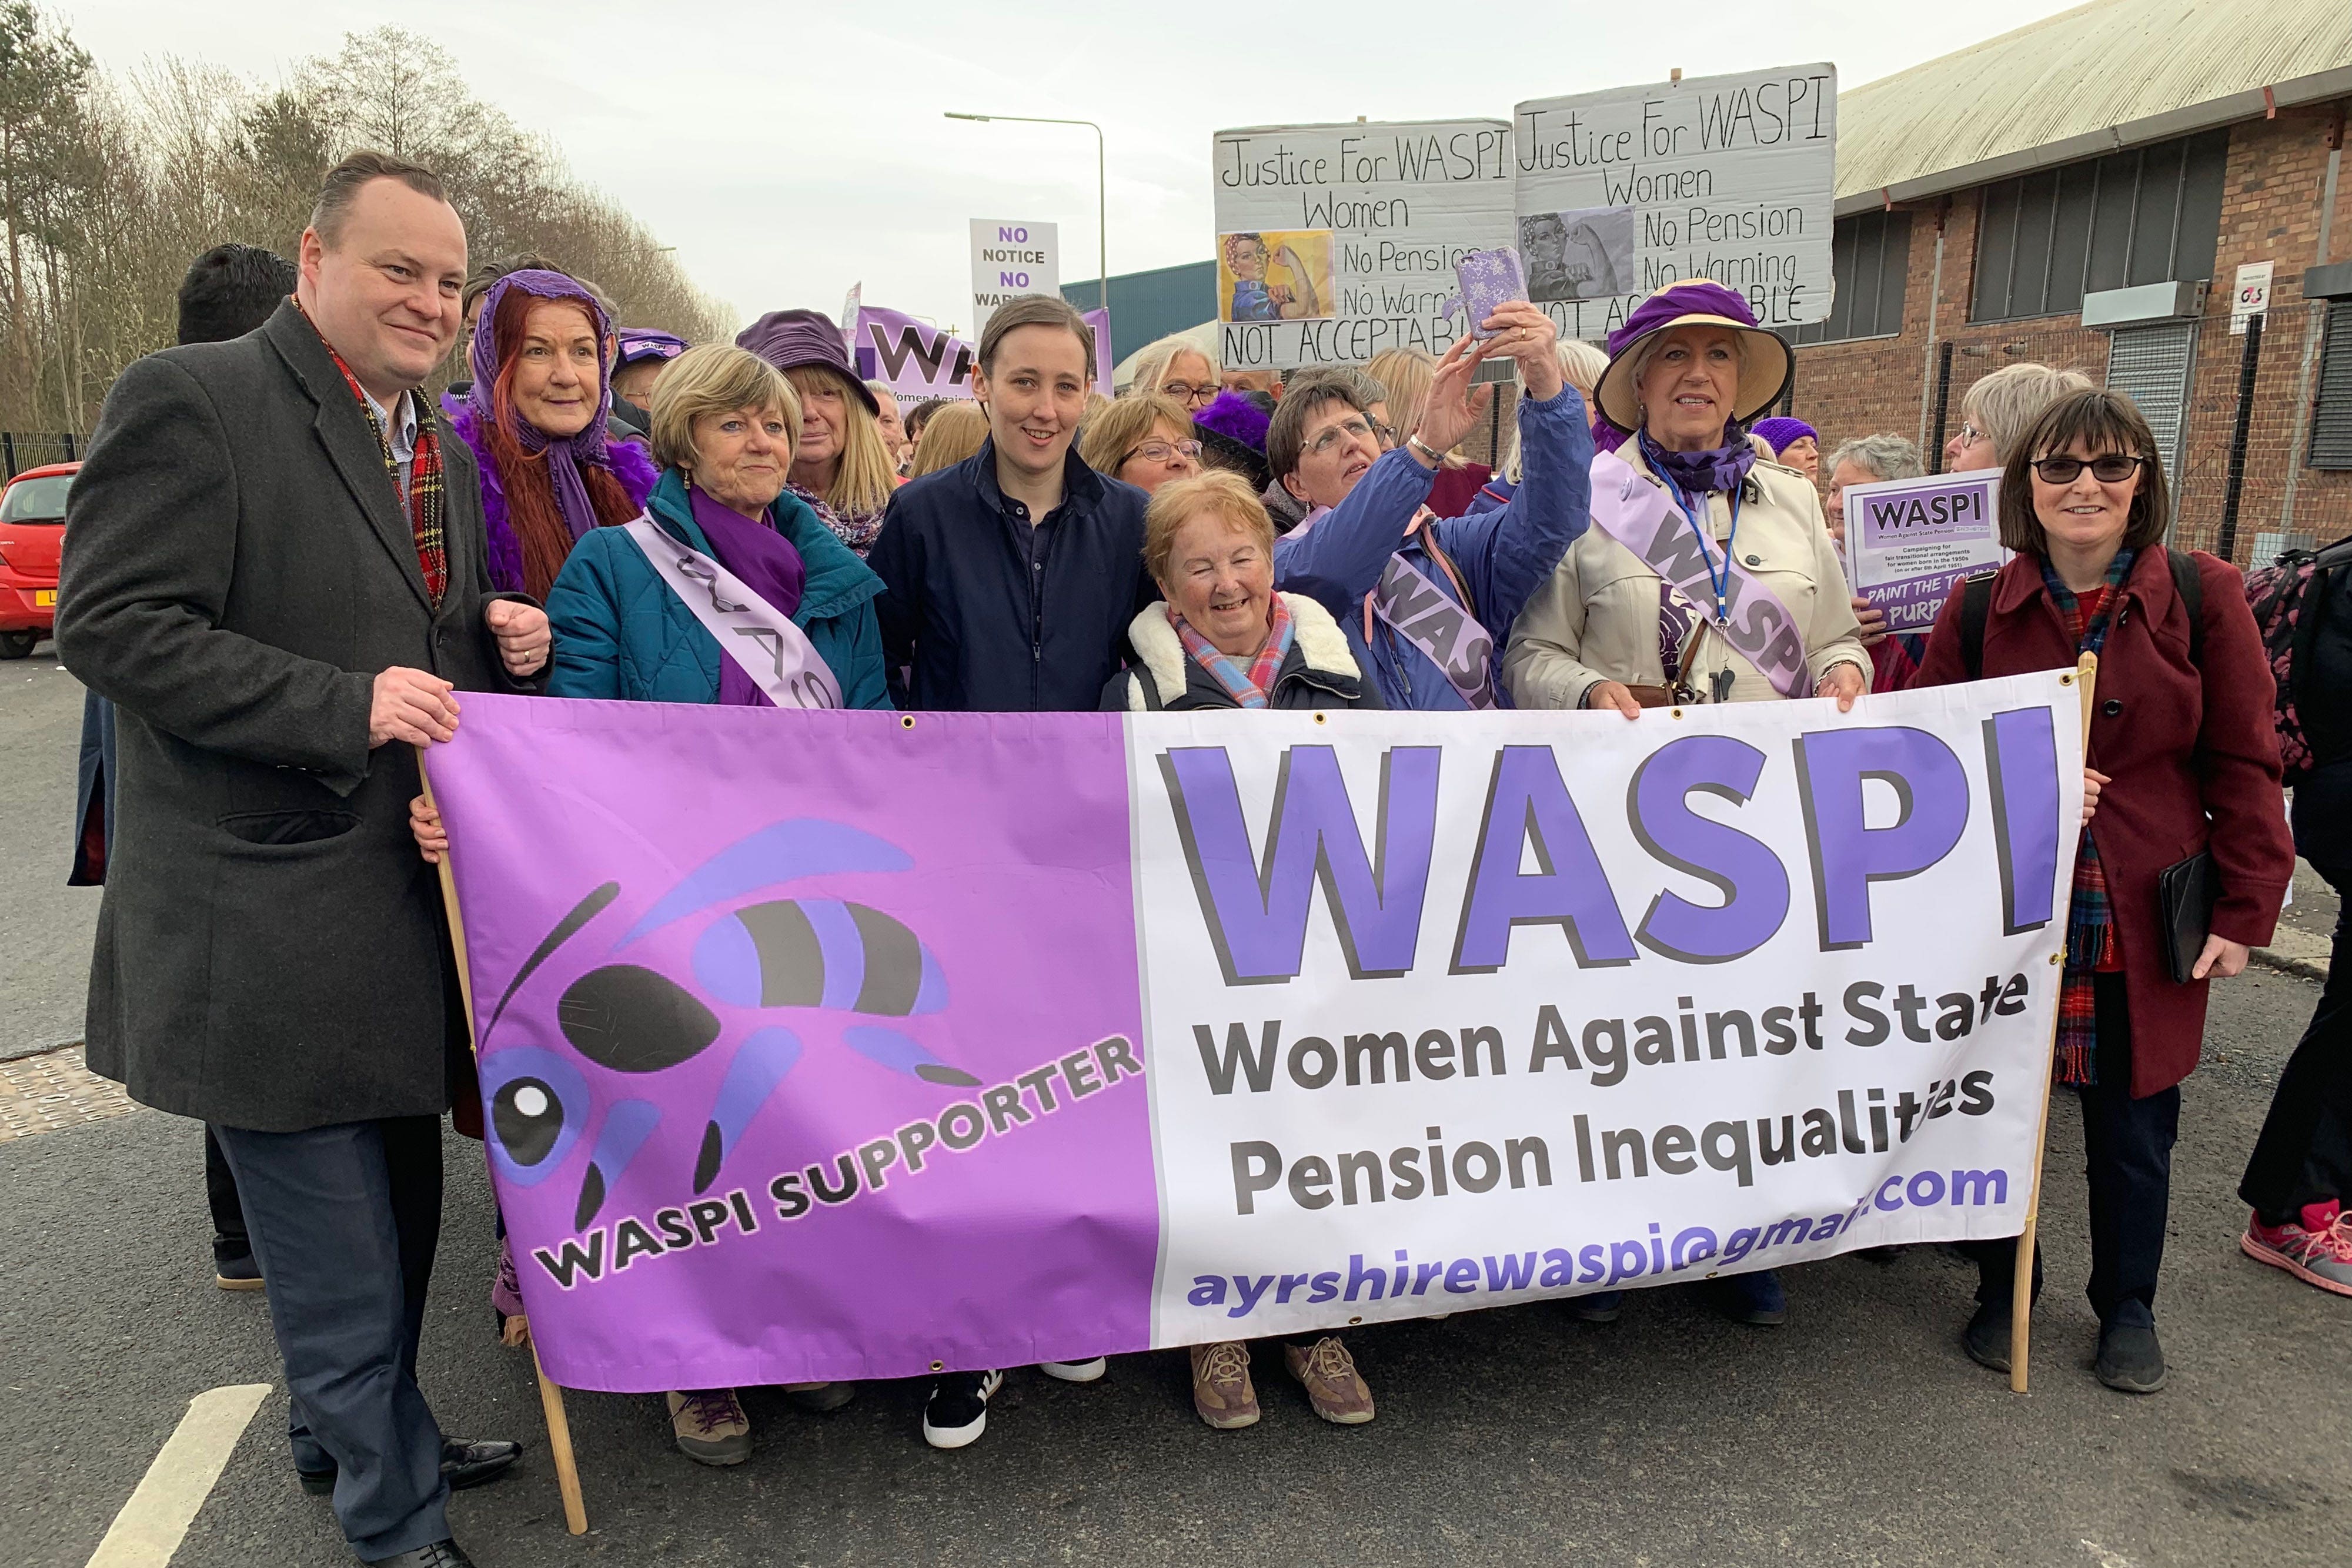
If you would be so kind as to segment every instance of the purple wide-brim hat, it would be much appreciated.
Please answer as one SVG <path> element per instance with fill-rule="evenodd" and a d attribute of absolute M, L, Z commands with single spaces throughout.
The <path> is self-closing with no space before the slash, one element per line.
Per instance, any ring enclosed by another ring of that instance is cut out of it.
<path fill-rule="evenodd" d="M 1647 338 L 1684 325 L 1724 326 L 1739 331 L 1746 345 L 1732 418 L 1742 423 L 1769 408 L 1781 395 L 1793 371 L 1793 356 L 1786 340 L 1759 323 L 1747 299 L 1736 291 L 1707 278 L 1678 283 L 1647 297 L 1607 339 L 1609 363 L 1595 388 L 1594 401 L 1606 419 L 1629 433 L 1640 429 L 1642 418 L 1633 371 L 1633 350 Z"/>
<path fill-rule="evenodd" d="M 869 413 L 878 416 L 878 402 L 852 367 L 843 332 L 825 313 L 808 309 L 769 311 L 741 331 L 735 343 L 756 355 L 782 372 L 799 368 L 819 368 L 834 371 L 864 402 Z"/>

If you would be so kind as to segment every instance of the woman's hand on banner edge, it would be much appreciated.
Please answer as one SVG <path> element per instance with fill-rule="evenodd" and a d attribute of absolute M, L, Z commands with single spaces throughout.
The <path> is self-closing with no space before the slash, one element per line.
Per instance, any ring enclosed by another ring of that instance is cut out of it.
<path fill-rule="evenodd" d="M 1614 708 L 1630 720 L 1638 719 L 1642 711 L 1640 705 L 1625 684 L 1605 679 L 1589 689 L 1584 697 L 1584 706 L 1590 710 Z"/>
<path fill-rule="evenodd" d="M 423 858 L 428 864 L 439 864 L 447 849 L 448 842 L 446 830 L 436 809 L 424 795 L 413 799 L 409 806 L 410 825 Z"/>
<path fill-rule="evenodd" d="M 2102 788 L 2112 780 L 2109 777 L 2086 766 L 2084 771 L 2084 802 L 2080 825 L 2085 828 L 2089 826 L 2095 812 Z"/>
<path fill-rule="evenodd" d="M 2244 970 L 2250 959 L 2251 950 L 2246 945 L 2230 940 L 2217 934 L 2209 934 L 2198 961 L 2192 971 L 2192 979 L 2235 977 Z"/>
<path fill-rule="evenodd" d="M 1441 454 L 1451 452 L 1484 418 L 1492 395 L 1492 387 L 1472 389 L 1471 377 L 1488 348 L 1465 335 L 1453 342 L 1439 361 L 1426 399 L 1410 433 L 1426 446 Z M 1392 418 L 1412 417 L 1412 411 L 1390 410 Z"/>
<path fill-rule="evenodd" d="M 371 749 L 395 740 L 421 747 L 451 739 L 457 725 L 459 710 L 452 683 L 425 671 L 395 665 L 373 676 L 369 729 Z"/>
<path fill-rule="evenodd" d="M 547 613 L 539 607 L 509 600 L 493 600 L 485 606 L 485 622 L 496 640 L 507 674 L 520 680 L 536 674 L 546 662 L 552 639 Z"/>
<path fill-rule="evenodd" d="M 1526 301 L 1507 301 L 1481 324 L 1481 329 L 1497 334 L 1484 344 L 1486 351 L 1505 353 L 1517 362 L 1528 397 L 1538 402 L 1548 402 L 1558 395 L 1565 383 L 1558 355 L 1558 325 L 1542 308 Z"/>
<path fill-rule="evenodd" d="M 1851 662 L 1841 661 L 1823 674 L 1816 686 L 1816 696 L 1836 697 L 1841 713 L 1851 711 L 1854 702 L 1866 689 L 1866 683 L 1861 670 Z"/>

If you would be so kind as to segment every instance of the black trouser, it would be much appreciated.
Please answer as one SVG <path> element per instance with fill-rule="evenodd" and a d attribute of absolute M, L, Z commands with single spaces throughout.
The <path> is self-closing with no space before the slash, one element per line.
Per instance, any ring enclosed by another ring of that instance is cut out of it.
<path fill-rule="evenodd" d="M 2284 1069 L 2239 1189 L 2240 1197 L 2272 1223 L 2281 1222 L 2305 1205 L 2345 1197 L 2344 1136 L 2352 1124 L 2352 976 L 2346 964 L 2352 956 L 2352 911 L 2340 903 L 2327 979 L 2311 1020 Z M 2352 866 L 2314 866 L 2342 900 L 2352 888 Z"/>
<path fill-rule="evenodd" d="M 251 1248 L 234 1176 L 213 1129 L 208 1124 L 205 1133 L 205 1188 L 215 1232 L 213 1246 L 216 1268 L 244 1261 L 251 1257 Z"/>
<path fill-rule="evenodd" d="M 2169 1165 L 2178 1130 L 2180 1096 L 2177 1086 L 2139 1100 L 2130 1096 L 2130 1030 L 2122 974 L 2095 976 L 2096 1085 L 2074 1091 L 2084 1119 L 2093 1264 L 2086 1294 L 2102 1322 L 2151 1323 L 2168 1211 Z M 2011 1240 L 1966 1243 L 1980 1270 L 1979 1302 L 2007 1303 L 2013 1298 L 2015 1246 Z M 2032 1288 L 2038 1298 L 2042 1281 L 2042 1260 L 2037 1245 Z M 2045 1190 L 2042 1209 L 2048 1212 L 2050 1194 Z"/>
<path fill-rule="evenodd" d="M 416 1355 L 440 1220 L 442 1190 L 439 1118 L 419 1116 L 344 1124 L 287 1134 L 217 1127 L 219 1142 L 236 1176 L 257 1259 L 261 1266 L 291 1399 L 289 1435 L 297 1469 L 338 1471 L 333 1507 L 347 1538 L 361 1558 L 380 1559 L 448 1537 L 446 1488 L 440 1473 L 441 1434 L 415 1382 Z"/>

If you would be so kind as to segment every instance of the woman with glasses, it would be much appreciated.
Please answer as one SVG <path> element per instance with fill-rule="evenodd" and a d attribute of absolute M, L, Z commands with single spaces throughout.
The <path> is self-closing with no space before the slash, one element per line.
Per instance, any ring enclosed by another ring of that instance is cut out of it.
<path fill-rule="evenodd" d="M 2084 390 L 2053 402 L 2021 436 L 2004 465 L 1998 510 L 2001 543 L 2018 553 L 1989 582 L 1958 591 L 1937 621 L 1916 686 L 2074 666 L 2083 652 L 2099 655 L 2094 715 L 2086 742 L 2086 803 L 2064 936 L 2054 1071 L 2056 1083 L 2074 1090 L 2083 1110 L 2091 1230 L 2090 1301 L 2100 1321 L 2095 1375 L 2119 1392 L 2155 1393 L 2168 1379 L 2152 1312 L 2168 1219 L 2170 1158 L 2184 1080 L 2200 1058 L 2209 980 L 2239 975 L 2252 947 L 2268 943 L 2295 862 L 2284 812 L 2270 667 L 2235 568 L 2210 555 L 2172 552 L 2163 543 L 2171 507 L 2154 434 L 2129 398 Z M 2221 893 L 2184 982 L 2174 979 L 2158 885 L 2162 872 L 2202 851 Z M 2014 1250 L 2009 1242 L 1970 1244 L 1981 1270 L 1977 1310 L 1962 1335 L 1967 1354 L 1993 1370 L 2009 1370 Z"/>
<path fill-rule="evenodd" d="M 2024 434 L 2042 411 L 2061 397 L 2091 389 L 2093 382 L 2082 373 L 2034 362 L 2020 362 L 2002 367 L 1974 382 L 1963 396 L 1960 411 L 1962 424 L 1945 447 L 1946 471 L 1959 472 L 2005 466 Z"/>
<path fill-rule="evenodd" d="M 1078 444 L 1081 457 L 1097 472 L 1150 493 L 1172 480 L 1192 476 L 1200 471 L 1202 446 L 1184 409 L 1172 399 L 1154 393 L 1130 393 L 1114 402 L 1087 424 Z"/>
<path fill-rule="evenodd" d="M 1184 410 L 1188 417 L 1196 414 L 1217 396 L 1222 388 L 1219 368 L 1204 350 L 1187 336 L 1174 335 L 1153 341 L 1138 353 L 1125 395 L 1154 393 L 1166 397 Z"/>

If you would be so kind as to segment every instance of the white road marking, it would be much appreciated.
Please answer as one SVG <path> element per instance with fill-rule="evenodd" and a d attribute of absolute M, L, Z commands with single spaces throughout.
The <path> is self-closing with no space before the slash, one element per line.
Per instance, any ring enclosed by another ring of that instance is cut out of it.
<path fill-rule="evenodd" d="M 216 1483 L 241 1435 L 271 1387 L 268 1383 L 219 1387 L 198 1395 L 89 1559 L 85 1568 L 167 1568 L 199 1510 Z"/>

